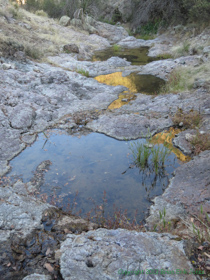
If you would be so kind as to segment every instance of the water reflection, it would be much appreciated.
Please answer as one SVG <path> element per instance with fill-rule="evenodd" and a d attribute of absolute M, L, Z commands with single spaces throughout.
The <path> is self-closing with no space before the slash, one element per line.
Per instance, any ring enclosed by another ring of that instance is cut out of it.
<path fill-rule="evenodd" d="M 106 191 L 107 195 L 107 213 L 112 213 L 114 204 L 119 208 L 128 209 L 128 216 L 132 217 L 136 209 L 138 209 L 138 220 L 142 219 L 144 215 L 142 212 L 150 205 L 149 198 L 162 194 L 163 190 L 167 187 L 169 179 L 175 167 L 179 166 L 179 162 L 174 154 L 171 154 L 167 160 L 165 167 L 164 172 L 156 174 L 149 169 L 141 170 L 133 164 L 133 158 L 130 151 L 129 146 L 130 141 L 119 141 L 101 134 L 91 133 L 85 136 L 83 135 L 72 136 L 64 132 L 54 130 L 48 133 L 48 139 L 47 143 L 44 134 L 40 134 L 37 141 L 30 147 L 26 149 L 17 157 L 11 161 L 12 171 L 8 176 L 22 175 L 23 182 L 29 181 L 38 164 L 45 160 L 50 160 L 52 164 L 49 171 L 45 175 L 45 179 L 39 190 L 40 194 L 46 197 L 49 203 L 54 195 L 57 206 L 67 209 L 69 200 L 73 200 L 76 192 L 78 189 L 77 210 L 81 209 L 83 215 L 92 208 L 92 204 L 88 198 L 93 198 L 99 206 L 102 201 L 103 192 Z M 146 140 L 138 140 L 144 144 Z"/>
<path fill-rule="evenodd" d="M 102 51 L 97 51 L 92 58 L 92 61 L 105 61 L 110 58 L 114 56 L 117 56 L 121 58 L 124 58 L 132 63 L 132 65 L 144 65 L 157 59 L 152 57 L 148 57 L 148 52 L 149 48 L 147 47 L 145 47 L 130 49 L 120 47 L 120 45 L 117 49 L 115 46 L 112 47 Z"/>
<path fill-rule="evenodd" d="M 176 134 L 180 133 L 182 131 L 179 129 L 175 129 L 171 127 L 168 131 L 165 131 L 157 134 L 152 138 L 151 143 L 156 144 L 163 144 L 169 148 L 177 157 L 180 161 L 185 162 L 189 161 L 191 158 L 188 156 L 183 154 L 178 148 L 174 147 L 172 141 Z"/>
<path fill-rule="evenodd" d="M 131 74 L 125 77 L 122 76 L 122 72 L 117 72 L 110 74 L 106 75 L 102 75 L 95 77 L 96 80 L 101 83 L 114 86 L 122 85 L 128 88 L 128 91 L 120 94 L 117 100 L 113 101 L 109 107 L 107 108 L 112 109 L 119 108 L 130 101 L 131 100 L 135 99 L 135 93 L 143 93 L 153 95 L 153 94 L 157 94 L 160 88 L 165 82 L 161 79 L 151 75 L 139 75 L 135 73 L 131 73 Z M 124 100 L 127 99 L 126 101 Z"/>

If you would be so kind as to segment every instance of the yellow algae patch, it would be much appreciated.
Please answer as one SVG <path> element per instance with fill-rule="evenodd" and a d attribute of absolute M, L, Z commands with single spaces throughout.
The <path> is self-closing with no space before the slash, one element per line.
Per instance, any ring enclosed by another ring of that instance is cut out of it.
<path fill-rule="evenodd" d="M 136 98 L 136 96 L 134 94 L 130 93 L 129 94 L 126 90 L 125 92 L 120 93 L 118 99 L 112 102 L 108 107 L 109 110 L 110 108 L 110 110 L 119 108 L 126 104 L 128 104 L 131 100 L 135 100 Z"/>
<path fill-rule="evenodd" d="M 177 134 L 181 132 L 181 131 L 182 130 L 178 129 L 171 128 L 167 131 L 159 133 L 152 137 L 150 143 L 155 144 L 162 144 L 168 148 L 176 155 L 178 159 L 184 162 L 188 161 L 191 159 L 190 157 L 183 154 L 179 149 L 174 147 L 172 141 L 172 140 L 175 136 Z"/>
<path fill-rule="evenodd" d="M 124 77 L 122 76 L 122 72 L 116 72 L 111 74 L 105 75 L 101 75 L 94 78 L 98 81 L 98 82 L 113 86 L 116 86 L 121 85 L 126 87 L 131 91 L 129 92 L 135 93 L 137 92 L 137 88 L 135 78 L 133 75 L 131 75 Z"/>

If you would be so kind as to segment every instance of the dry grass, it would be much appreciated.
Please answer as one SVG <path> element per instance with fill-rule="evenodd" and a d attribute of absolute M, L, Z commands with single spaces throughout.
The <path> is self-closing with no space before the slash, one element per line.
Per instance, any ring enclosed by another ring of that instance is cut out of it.
<path fill-rule="evenodd" d="M 179 92 L 191 90 L 194 86 L 196 80 L 204 80 L 206 87 L 210 82 L 210 61 L 208 61 L 204 63 L 195 67 L 193 66 L 181 67 L 177 68 L 171 72 L 171 73 L 168 80 L 164 86 L 160 89 L 160 93 L 164 94 L 167 93 L 177 93 Z"/>
<path fill-rule="evenodd" d="M 188 112 L 182 112 L 184 111 L 180 108 L 179 108 L 172 119 L 173 122 L 175 126 L 179 127 L 179 125 L 182 121 L 183 125 L 183 127 L 187 129 L 187 128 L 191 128 L 192 129 L 196 127 L 199 127 L 200 121 L 201 123 L 202 118 L 201 114 L 197 111 L 193 110 L 191 110 Z"/>
<path fill-rule="evenodd" d="M 201 134 L 198 130 L 196 134 L 193 138 L 191 142 L 191 143 L 193 146 L 193 151 L 195 155 L 197 155 L 201 152 L 206 150 L 210 150 L 210 133 L 205 133 Z"/>
<path fill-rule="evenodd" d="M 58 20 L 46 17 L 46 14 L 41 11 L 37 11 L 37 15 L 20 8 L 17 9 L 10 5 L 9 8 L 12 12 L 7 9 L 0 9 L 0 23 L 1 27 L 0 38 L 0 51 L 4 51 L 2 52 L 5 53 L 5 47 L 3 43 L 11 40 L 11 37 L 14 42 L 21 42 L 26 48 L 27 55 L 34 59 L 38 59 L 46 57 L 52 55 L 56 55 L 63 50 L 63 47 L 65 44 L 74 43 L 78 45 L 85 42 L 92 49 L 97 49 L 98 47 L 97 42 L 94 42 L 81 32 L 75 31 L 73 27 L 63 27 L 59 25 Z M 9 15 L 9 18 L 14 17 L 16 18 L 17 22 L 13 23 L 9 23 L 4 19 L 4 15 Z M 26 27 L 29 26 L 29 29 Z"/>

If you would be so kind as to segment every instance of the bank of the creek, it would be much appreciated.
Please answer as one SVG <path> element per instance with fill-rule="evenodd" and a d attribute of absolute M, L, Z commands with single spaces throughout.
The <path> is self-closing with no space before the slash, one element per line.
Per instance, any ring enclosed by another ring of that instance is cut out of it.
<path fill-rule="evenodd" d="M 118 272 L 140 270 L 144 275 L 132 275 L 130 279 L 147 279 L 147 270 L 156 269 L 158 273 L 154 279 L 163 280 L 195 280 L 200 278 L 190 272 L 196 269 L 204 271 L 203 280 L 208 278 L 208 257 L 201 255 L 202 261 L 191 262 L 193 246 L 186 246 L 185 238 L 190 240 L 193 236 L 187 226 L 195 215 L 199 215 L 201 204 L 205 213 L 210 213 L 209 191 L 210 187 L 210 152 L 206 150 L 195 157 L 193 144 L 188 140 L 199 131 L 202 135 L 210 131 L 210 101 L 208 88 L 199 84 L 187 92 L 169 93 L 164 95 L 158 94 L 158 90 L 169 78 L 171 72 L 180 67 L 195 67 L 209 60 L 208 53 L 204 53 L 161 60 L 161 54 L 171 51 L 176 38 L 164 34 L 153 40 L 146 41 L 129 36 L 124 28 L 94 21 L 90 21 L 93 34 L 89 35 L 70 26 L 62 27 L 53 20 L 47 19 L 56 31 L 71 42 L 69 49 L 76 43 L 76 53 L 66 53 L 58 51 L 41 62 L 30 61 L 21 46 L 9 44 L 0 53 L 0 227 L 0 279 L 5 280 L 41 280 L 104 279 L 115 280 L 129 277 Z M 146 219 L 143 232 L 138 232 L 121 229 L 98 228 L 98 225 L 71 214 L 72 204 L 68 205 L 72 200 L 75 211 L 82 209 L 82 218 L 95 204 L 87 198 L 91 197 L 101 210 L 104 190 L 107 198 L 107 215 L 113 215 L 112 206 L 128 210 L 128 217 L 132 218 L 133 212 L 138 209 L 138 221 Z M 176 129 L 173 118 L 179 108 L 184 113 L 192 111 L 200 112 L 201 118 L 199 127 L 188 129 L 180 122 Z M 30 32 L 40 36 L 43 21 L 39 31 L 28 13 L 25 19 L 14 19 L 8 22 L 0 13 L 0 19 L 6 29 L 5 34 L 10 34 L 12 26 L 22 26 L 28 35 L 25 20 L 31 27 Z M 169 151 L 163 164 L 155 170 L 153 157 L 158 148 Z M 146 165 L 133 161 L 138 150 L 137 146 L 151 154 Z M 164 223 L 170 224 L 169 234 L 163 231 L 160 213 L 164 216 Z M 188 275 L 174 273 L 173 279 L 169 273 L 160 272 L 178 270 L 187 271 Z M 202 250 L 208 251 L 209 243 L 202 243 Z M 197 40 L 209 41 L 204 35 Z M 74 202 L 74 195 L 78 189 L 78 197 Z M 200 244 L 195 243 L 196 249 Z"/>

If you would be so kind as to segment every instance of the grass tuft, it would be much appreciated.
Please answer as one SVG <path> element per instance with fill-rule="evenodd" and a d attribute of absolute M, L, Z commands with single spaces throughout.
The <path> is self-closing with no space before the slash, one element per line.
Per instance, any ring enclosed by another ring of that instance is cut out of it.
<path fill-rule="evenodd" d="M 76 72 L 84 76 L 89 77 L 89 71 L 87 71 L 83 69 L 76 69 Z"/>

